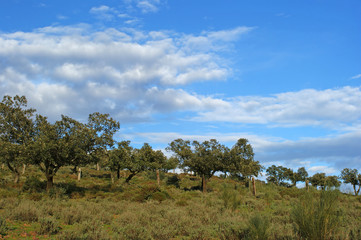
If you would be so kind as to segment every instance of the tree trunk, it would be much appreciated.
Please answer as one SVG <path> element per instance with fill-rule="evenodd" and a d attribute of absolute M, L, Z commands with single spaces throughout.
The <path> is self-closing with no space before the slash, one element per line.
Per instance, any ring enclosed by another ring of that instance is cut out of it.
<path fill-rule="evenodd" d="M 173 169 L 173 174 L 175 174 L 175 169 Z"/>
<path fill-rule="evenodd" d="M 120 168 L 118 168 L 117 171 L 117 179 L 120 179 Z"/>
<path fill-rule="evenodd" d="M 253 176 L 252 179 L 253 191 L 253 195 L 256 196 L 256 188 L 255 179 Z"/>
<path fill-rule="evenodd" d="M 127 178 L 125 182 L 128 183 L 129 183 L 129 181 L 137 174 L 135 173 L 131 173 Z"/>
<path fill-rule="evenodd" d="M 356 185 L 353 185 L 353 189 L 354 189 L 355 196 L 358 196 L 360 189 L 360 184 L 357 191 L 356 189 Z"/>
<path fill-rule="evenodd" d="M 207 192 L 206 180 L 205 176 L 202 176 L 202 192 L 205 193 Z"/>
<path fill-rule="evenodd" d="M 50 189 L 54 188 L 53 187 L 53 176 L 48 174 L 46 177 L 47 179 L 47 185 L 46 189 L 49 193 Z"/>
<path fill-rule="evenodd" d="M 100 169 L 100 164 L 98 163 L 96 163 L 96 170 L 99 171 Z"/>
<path fill-rule="evenodd" d="M 1 167 L 2 171 L 5 167 L 5 164 L 3 163 Z"/>
<path fill-rule="evenodd" d="M 82 172 L 81 168 L 78 168 L 78 176 L 77 180 L 80 181 L 81 179 Z"/>
<path fill-rule="evenodd" d="M 23 164 L 22 174 L 25 174 L 26 166 L 26 164 Z"/>
<path fill-rule="evenodd" d="M 309 189 L 309 180 L 306 180 L 305 183 L 306 190 L 308 193 Z"/>
<path fill-rule="evenodd" d="M 112 184 L 114 184 L 115 180 L 114 182 L 114 176 L 112 171 L 111 174 L 110 172 Z"/>
<path fill-rule="evenodd" d="M 15 184 L 19 183 L 20 174 L 16 171 L 14 173 L 14 182 Z"/>
<path fill-rule="evenodd" d="M 160 178 L 159 169 L 156 170 L 157 182 L 159 188 L 160 186 Z"/>

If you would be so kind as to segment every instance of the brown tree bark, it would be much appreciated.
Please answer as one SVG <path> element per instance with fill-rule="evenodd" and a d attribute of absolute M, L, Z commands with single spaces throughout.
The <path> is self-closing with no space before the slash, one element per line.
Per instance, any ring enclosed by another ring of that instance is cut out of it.
<path fill-rule="evenodd" d="M 253 191 L 253 195 L 256 196 L 256 188 L 255 179 L 256 178 L 252 177 L 252 181 Z"/>
<path fill-rule="evenodd" d="M 14 172 L 14 182 L 15 184 L 19 183 L 20 175 L 18 172 Z"/>
<path fill-rule="evenodd" d="M 306 180 L 305 183 L 306 190 L 308 193 L 309 189 L 309 180 Z"/>
<path fill-rule="evenodd" d="M 205 176 L 202 176 L 202 192 L 205 193 L 207 192 L 207 187 L 206 180 Z"/>
<path fill-rule="evenodd" d="M 80 181 L 81 179 L 82 172 L 81 168 L 78 168 L 78 176 L 77 180 Z"/>
<path fill-rule="evenodd" d="M 157 178 L 157 182 L 159 188 L 160 186 L 160 178 L 159 169 L 157 169 L 156 172 Z"/>
<path fill-rule="evenodd" d="M 46 189 L 49 193 L 50 189 L 54 188 L 53 187 L 53 176 L 51 174 L 47 174 L 46 176 L 47 180 L 47 185 Z"/>

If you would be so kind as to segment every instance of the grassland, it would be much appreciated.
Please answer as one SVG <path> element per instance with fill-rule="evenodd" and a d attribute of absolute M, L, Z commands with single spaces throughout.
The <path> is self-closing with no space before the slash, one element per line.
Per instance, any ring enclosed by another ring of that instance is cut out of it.
<path fill-rule="evenodd" d="M 46 185 L 44 177 L 36 168 L 29 166 L 18 185 L 12 184 L 12 175 L 5 169 L 0 169 L 0 239 L 148 239 L 361 239 L 361 198 L 336 191 L 321 191 L 311 188 L 308 193 L 304 189 L 280 187 L 256 181 L 257 195 L 254 197 L 247 184 L 229 179 L 214 177 L 210 180 L 208 193 L 204 194 L 199 190 L 200 181 L 198 177 L 184 174 L 161 173 L 161 186 L 157 185 L 155 172 L 148 172 L 138 175 L 128 184 L 124 183 L 127 173 L 122 171 L 123 176 L 113 183 L 109 171 L 103 170 L 97 171 L 91 167 L 83 168 L 83 178 L 77 182 L 77 176 L 72 173 L 70 168 L 62 168 L 55 178 L 55 188 L 49 192 L 45 191 Z"/>

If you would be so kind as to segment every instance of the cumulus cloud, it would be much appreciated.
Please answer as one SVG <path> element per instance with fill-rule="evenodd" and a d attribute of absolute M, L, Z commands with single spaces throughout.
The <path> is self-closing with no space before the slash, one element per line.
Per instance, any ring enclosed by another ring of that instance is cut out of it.
<path fill-rule="evenodd" d="M 18 94 L 26 95 L 31 102 L 35 102 L 35 107 L 53 117 L 62 113 L 76 117 L 80 117 L 91 111 L 97 111 L 108 112 L 125 121 L 145 121 L 150 119 L 153 113 L 160 113 L 182 110 L 202 111 L 229 105 L 222 100 L 187 92 L 176 87 L 198 81 L 224 80 L 230 73 L 230 68 L 223 64 L 216 50 L 201 51 L 196 48 L 193 52 L 188 44 L 189 36 L 165 31 L 144 32 L 129 28 L 120 30 L 110 28 L 100 31 L 93 30 L 91 26 L 84 24 L 74 26 L 46 27 L 38 29 L 31 32 L 0 33 L 0 56 L 2 60 L 0 67 L 0 93 L 13 95 Z M 210 36 L 209 42 L 214 45 L 226 45 L 230 43 Z M 98 13 L 110 11 L 110 7 L 102 6 L 91 10 Z M 234 35 L 235 29 L 230 29 L 230 35 Z"/>
<path fill-rule="evenodd" d="M 226 100 L 229 104 L 225 107 L 217 108 L 212 111 L 201 112 L 194 120 L 203 121 L 211 121 L 234 122 L 246 123 L 269 124 L 274 124 L 278 126 L 303 126 L 305 125 L 331 127 L 347 127 L 343 125 L 359 123 L 361 115 L 361 108 L 360 104 L 361 98 L 361 92 L 359 87 L 351 87 L 347 86 L 342 88 L 321 90 L 309 89 L 293 92 L 280 93 L 269 97 L 250 96 L 246 97 L 240 97 Z"/>

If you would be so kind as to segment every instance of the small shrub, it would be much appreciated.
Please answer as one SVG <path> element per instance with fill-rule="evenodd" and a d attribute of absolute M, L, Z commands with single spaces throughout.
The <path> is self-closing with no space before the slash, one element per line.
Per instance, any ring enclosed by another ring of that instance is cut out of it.
<path fill-rule="evenodd" d="M 185 199 L 181 199 L 177 201 L 176 201 L 175 205 L 176 203 L 176 206 L 187 206 L 188 204 L 188 203 Z"/>
<path fill-rule="evenodd" d="M 4 218 L 0 217 L 0 237 L 3 236 L 7 235 L 8 229 L 8 225 L 7 227 L 6 220 Z"/>
<path fill-rule="evenodd" d="M 34 206 L 33 202 L 29 201 L 21 201 L 9 214 L 9 218 L 13 220 L 25 221 L 30 222 L 38 221 L 39 217 L 41 214 L 39 209 L 35 206 Z"/>
<path fill-rule="evenodd" d="M 60 235 L 59 233 L 58 239 L 63 240 L 106 240 L 110 239 L 106 232 L 104 231 L 101 223 L 97 221 L 84 221 L 86 222 L 74 224 L 73 228 L 62 231 Z"/>
<path fill-rule="evenodd" d="M 161 202 L 170 198 L 169 194 L 168 194 L 165 192 L 156 192 L 151 195 L 151 199 L 155 200 L 159 202 Z"/>
<path fill-rule="evenodd" d="M 176 187 L 176 188 L 180 188 L 180 180 L 178 176 L 177 175 L 173 175 L 167 178 L 167 185 L 172 185 Z"/>
<path fill-rule="evenodd" d="M 236 190 L 227 186 L 224 186 L 221 195 L 221 199 L 223 200 L 224 206 L 225 208 L 235 210 L 241 203 L 241 198 L 239 192 Z"/>
<path fill-rule="evenodd" d="M 42 181 L 41 181 L 35 176 L 29 176 L 31 177 L 27 177 L 25 182 L 24 183 L 22 187 L 22 191 L 33 193 L 37 193 L 42 192 L 46 189 L 46 182 Z"/>
<path fill-rule="evenodd" d="M 54 217 L 44 217 L 40 219 L 40 228 L 38 232 L 38 234 L 42 235 L 49 234 L 47 235 L 52 235 L 58 233 L 60 229 L 60 228 Z"/>
<path fill-rule="evenodd" d="M 248 238 L 254 240 L 264 240 L 269 239 L 269 232 L 270 223 L 267 217 L 258 214 L 250 218 L 249 222 L 248 233 Z"/>

